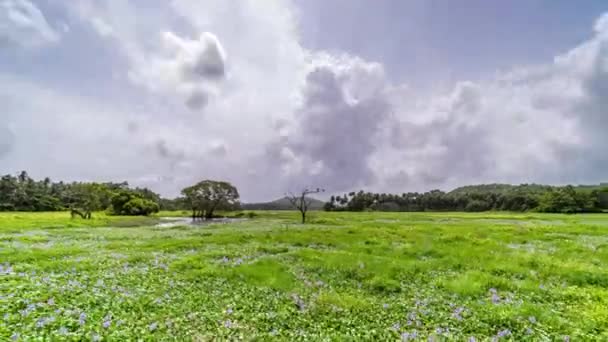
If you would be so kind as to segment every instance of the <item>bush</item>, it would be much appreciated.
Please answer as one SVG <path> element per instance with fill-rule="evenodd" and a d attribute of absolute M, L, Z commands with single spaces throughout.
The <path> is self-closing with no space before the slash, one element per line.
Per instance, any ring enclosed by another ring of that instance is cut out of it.
<path fill-rule="evenodd" d="M 140 198 L 133 198 L 125 204 L 123 208 L 122 215 L 143 216 L 147 216 L 153 213 L 157 213 L 159 210 L 158 204 L 152 201 Z"/>
<path fill-rule="evenodd" d="M 158 204 L 151 200 L 145 199 L 138 194 L 128 191 L 122 191 L 114 196 L 112 199 L 112 213 L 115 215 L 142 216 L 146 216 L 158 212 L 160 208 Z"/>

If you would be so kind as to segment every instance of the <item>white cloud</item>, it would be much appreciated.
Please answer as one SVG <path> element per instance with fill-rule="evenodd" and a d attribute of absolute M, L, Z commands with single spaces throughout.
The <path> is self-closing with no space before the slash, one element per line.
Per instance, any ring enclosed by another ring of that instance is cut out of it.
<path fill-rule="evenodd" d="M 114 31 L 112 27 L 102 19 L 98 17 L 94 17 L 90 19 L 90 20 L 93 27 L 98 34 L 103 37 L 109 37 L 113 35 Z"/>
<path fill-rule="evenodd" d="M 40 9 L 28 0 L 2 0 L 0 3 L 0 43 L 5 42 L 28 48 L 32 48 L 44 46 L 53 43 L 57 43 L 60 39 L 60 34 L 50 26 Z"/>
<path fill-rule="evenodd" d="M 364 187 L 373 190 L 399 192 L 482 182 L 592 182 L 602 180 L 608 161 L 602 147 L 608 144 L 606 109 L 608 96 L 608 26 L 605 17 L 597 21 L 593 35 L 585 42 L 541 65 L 515 68 L 483 80 L 458 82 L 451 90 L 430 95 L 417 92 L 416 87 L 392 82 L 382 64 L 346 54 L 310 51 L 301 46 L 292 4 L 287 1 L 191 1 L 155 2 L 144 10 L 122 0 L 100 2 L 81 0 L 68 9 L 74 21 L 80 20 L 96 30 L 95 38 L 110 46 L 112 65 L 105 65 L 111 84 L 132 97 L 124 103 L 106 95 L 83 97 L 78 89 L 62 86 L 62 80 L 40 82 L 13 75 L 0 78 L 0 98 L 11 100 L 3 104 L 15 129 L 14 140 L 0 130 L 0 172 L 28 169 L 35 175 L 66 179 L 126 179 L 175 196 L 181 187 L 203 178 L 222 178 L 236 183 L 246 200 L 268 199 L 303 185 L 326 187 L 329 191 L 344 191 Z M 61 42 L 76 50 L 79 41 Z M 70 23 L 73 35 L 78 23 Z"/>
<path fill-rule="evenodd" d="M 202 32 L 197 40 L 182 38 L 171 32 L 162 32 L 162 49 L 159 55 L 148 56 L 144 62 L 133 66 L 129 74 L 131 80 L 135 83 L 143 86 L 154 92 L 167 93 L 175 92 L 179 96 L 184 98 L 184 102 L 192 109 L 200 109 L 206 105 L 210 94 L 217 93 L 218 84 L 225 76 L 225 65 L 226 55 L 221 44 L 214 34 L 207 32 Z"/>

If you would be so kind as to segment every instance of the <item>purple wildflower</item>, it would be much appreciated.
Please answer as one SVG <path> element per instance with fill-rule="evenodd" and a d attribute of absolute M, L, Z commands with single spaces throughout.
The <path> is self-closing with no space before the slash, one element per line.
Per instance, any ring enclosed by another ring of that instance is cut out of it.
<path fill-rule="evenodd" d="M 537 322 L 535 317 L 533 316 L 529 316 L 531 317 L 528 317 L 529 322 L 533 324 L 535 324 Z"/>
<path fill-rule="evenodd" d="M 491 298 L 492 302 L 492 303 L 496 304 L 500 303 L 500 296 L 498 294 L 494 293 L 493 293 Z"/>
<path fill-rule="evenodd" d="M 439 335 L 443 333 L 443 329 L 440 327 L 439 327 L 435 329 L 435 333 Z"/>
<path fill-rule="evenodd" d="M 474 336 L 470 336 L 472 337 L 469 337 L 468 342 L 475 342 L 477 341 L 475 337 Z"/>
<path fill-rule="evenodd" d="M 502 330 L 497 333 L 497 337 L 501 338 L 502 337 L 510 336 L 511 335 L 511 331 L 509 329 L 506 329 Z"/>
<path fill-rule="evenodd" d="M 51 305 L 49 306 L 55 305 L 55 301 L 54 298 L 51 298 L 47 300 L 47 305 Z"/>
<path fill-rule="evenodd" d="M 79 319 L 79 323 L 80 325 L 84 325 L 86 321 L 87 316 L 84 312 L 80 314 Z"/>
<path fill-rule="evenodd" d="M 461 315 L 464 311 L 465 309 L 463 307 L 459 307 L 455 309 L 452 315 L 453 318 L 460 321 L 461 320 L 463 319 Z"/>
<path fill-rule="evenodd" d="M 106 319 L 103 323 L 103 327 L 107 329 L 108 328 L 111 326 L 112 321 L 109 318 L 107 321 Z"/>
<path fill-rule="evenodd" d="M 383 304 L 383 309 L 388 309 L 389 308 L 389 304 L 385 304 L 387 303 Z"/>
<path fill-rule="evenodd" d="M 226 313 L 227 315 L 231 315 L 233 313 L 233 309 L 229 307 L 230 308 L 226 309 Z"/>
<path fill-rule="evenodd" d="M 490 288 L 489 291 L 491 293 L 496 294 L 497 292 L 498 291 L 494 288 Z"/>
<path fill-rule="evenodd" d="M 402 342 L 403 341 L 415 340 L 416 339 L 418 335 L 416 330 L 413 330 L 411 333 L 405 332 L 404 331 L 401 335 Z"/>
<path fill-rule="evenodd" d="M 570 342 L 570 336 L 566 335 L 565 335 L 563 339 L 564 341 L 565 342 Z"/>
<path fill-rule="evenodd" d="M 306 307 L 306 306 L 303 300 L 296 294 L 295 293 L 292 297 L 296 305 L 300 311 L 304 311 Z"/>
<path fill-rule="evenodd" d="M 149 325 L 149 330 L 152 332 L 156 330 L 158 326 L 157 322 L 154 322 Z"/>
<path fill-rule="evenodd" d="M 8 263 L 6 263 L 3 265 L 0 264 L 0 274 L 8 275 L 12 273 L 13 270 L 11 265 Z"/>
<path fill-rule="evenodd" d="M 527 328 L 526 330 L 526 334 L 531 335 L 533 334 L 533 330 L 531 328 Z"/>
<path fill-rule="evenodd" d="M 64 335 L 68 334 L 68 330 L 67 328 L 62 326 L 58 331 L 59 336 L 60 335 Z"/>
<path fill-rule="evenodd" d="M 98 342 L 101 341 L 101 337 L 97 334 L 94 334 L 92 337 L 92 341 L 94 342 Z"/>
<path fill-rule="evenodd" d="M 231 321 L 232 320 L 226 320 L 224 323 L 224 327 L 230 329 L 233 325 Z"/>
<path fill-rule="evenodd" d="M 391 327 L 391 329 L 395 331 L 399 331 L 400 327 L 400 325 L 397 321 L 397 323 L 394 323 Z"/>
<path fill-rule="evenodd" d="M 241 265 L 243 263 L 243 259 L 242 258 L 238 258 L 235 263 L 235 265 Z"/>
<path fill-rule="evenodd" d="M 273 329 L 270 333 L 271 336 L 274 336 L 278 335 L 278 331 L 275 329 Z"/>
<path fill-rule="evenodd" d="M 16 341 L 18 340 L 20 335 L 18 334 L 20 333 L 14 333 L 11 335 L 11 339 L 12 341 Z"/>
<path fill-rule="evenodd" d="M 36 322 L 36 326 L 37 328 L 41 328 L 45 326 L 46 322 L 46 320 L 43 316 L 42 318 L 39 318 Z"/>

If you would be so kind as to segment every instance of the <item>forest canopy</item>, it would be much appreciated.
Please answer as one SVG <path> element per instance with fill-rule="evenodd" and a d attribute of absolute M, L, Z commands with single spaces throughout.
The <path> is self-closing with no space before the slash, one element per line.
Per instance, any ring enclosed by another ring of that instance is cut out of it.
<path fill-rule="evenodd" d="M 182 190 L 183 197 L 172 199 L 163 198 L 148 188 L 130 187 L 127 182 L 116 183 L 112 182 L 53 182 L 48 177 L 38 181 L 31 178 L 25 170 L 16 175 L 5 175 L 0 178 L 0 211 L 56 211 L 76 209 L 83 212 L 106 211 L 111 214 L 120 215 L 149 215 L 160 210 L 190 210 L 195 217 L 212 217 L 215 210 L 233 210 L 242 208 L 252 210 L 266 210 L 293 209 L 285 199 L 266 203 L 240 204 L 238 189 L 228 182 L 205 180 Z M 460 187 L 448 192 L 433 190 L 426 192 L 404 192 L 400 194 L 377 193 L 361 191 L 331 196 L 326 203 L 313 199 L 315 209 L 323 209 L 327 211 L 466 211 L 472 212 L 487 211 L 510 211 L 523 212 L 528 211 L 562 213 L 600 212 L 608 209 L 608 184 L 568 186 L 555 186 L 535 184 L 510 185 L 506 184 L 485 184 Z"/>

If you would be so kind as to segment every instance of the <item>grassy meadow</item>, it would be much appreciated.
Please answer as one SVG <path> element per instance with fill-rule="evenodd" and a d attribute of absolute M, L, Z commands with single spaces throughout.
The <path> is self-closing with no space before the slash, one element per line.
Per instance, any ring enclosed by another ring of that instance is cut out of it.
<path fill-rule="evenodd" d="M 258 212 L 255 218 L 234 223 L 203 226 L 156 227 L 157 218 L 121 218 L 95 214 L 93 221 L 71 220 L 68 213 L 0 213 L 0 340 L 120 341 L 297 340 L 359 340 L 482 341 L 486 340 L 573 341 L 608 340 L 608 215 L 565 215 L 489 213 L 311 213 L 311 224 L 301 225 L 296 212 Z"/>

